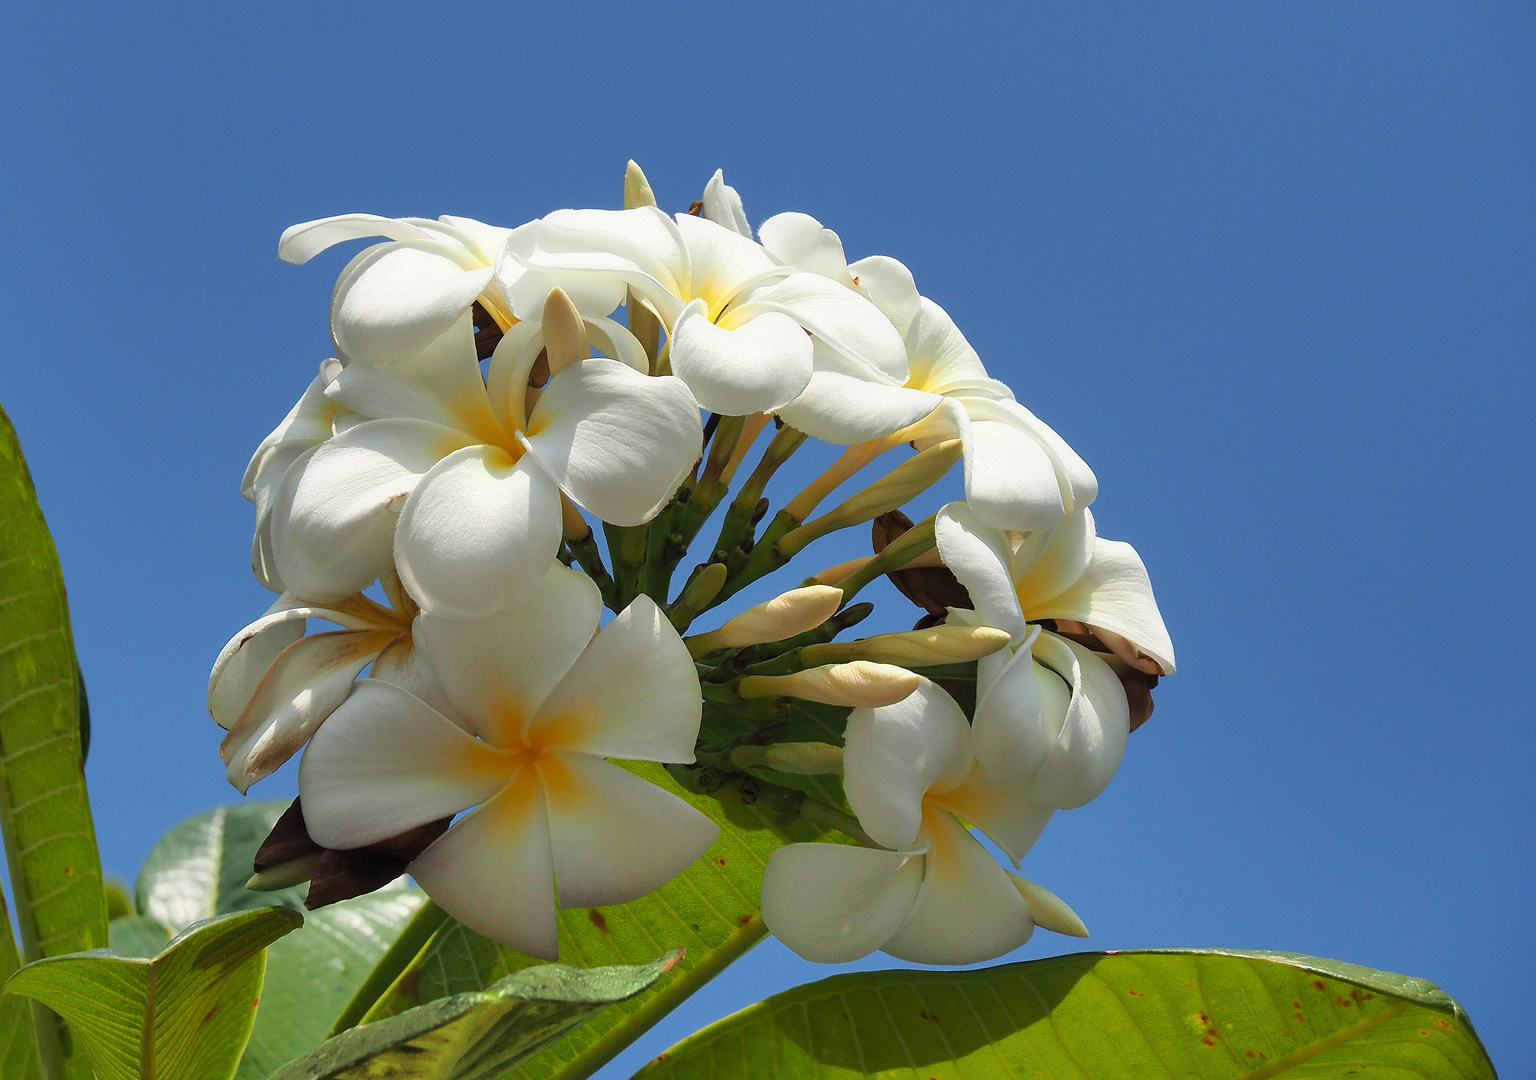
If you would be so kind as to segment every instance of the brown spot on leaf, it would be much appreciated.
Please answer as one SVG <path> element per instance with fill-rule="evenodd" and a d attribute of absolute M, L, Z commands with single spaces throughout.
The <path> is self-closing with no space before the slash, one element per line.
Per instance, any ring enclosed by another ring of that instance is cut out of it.
<path fill-rule="evenodd" d="M 205 1027 L 213 1018 L 219 1010 L 219 1005 L 215 1004 L 204 1014 L 200 1021 L 198 1026 L 200 1030 Z"/>
<path fill-rule="evenodd" d="M 1217 1043 L 1209 1036 L 1207 1036 L 1202 1039 L 1202 1044 L 1208 1047 L 1214 1047 Z"/>
<path fill-rule="evenodd" d="M 1322 992 L 1326 992 L 1326 987 L 1322 980 L 1318 979 L 1313 979 L 1311 984 L 1315 990 Z"/>
<path fill-rule="evenodd" d="M 934 1023 L 939 1023 L 939 1017 L 935 1014 L 931 1014 L 924 1009 L 919 1011 L 919 1016 L 925 1020 Z"/>
<path fill-rule="evenodd" d="M 743 927 L 749 924 L 752 920 L 753 916 L 745 914 L 738 917 L 738 925 Z"/>
<path fill-rule="evenodd" d="M 717 866 L 724 866 L 727 864 L 727 860 L 724 858 L 717 858 L 715 862 Z"/>
<path fill-rule="evenodd" d="M 1245 1051 L 1244 1056 L 1251 1059 L 1256 1057 L 1255 1052 L 1251 1050 Z"/>
<path fill-rule="evenodd" d="M 605 916 L 596 908 L 588 908 L 588 917 L 593 926 L 597 928 L 599 932 L 605 935 L 609 933 Z"/>

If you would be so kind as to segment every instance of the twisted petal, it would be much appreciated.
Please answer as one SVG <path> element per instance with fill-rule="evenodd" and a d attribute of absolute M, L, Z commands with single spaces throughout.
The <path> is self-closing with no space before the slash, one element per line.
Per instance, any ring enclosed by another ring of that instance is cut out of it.
<path fill-rule="evenodd" d="M 241 494 L 253 502 L 258 502 L 257 487 L 272 484 L 301 453 L 331 437 L 333 420 L 341 407 L 326 396 L 326 388 L 340 372 L 341 366 L 335 360 L 329 360 L 321 365 L 321 372 L 311 383 L 279 425 L 264 439 L 251 458 L 241 483 Z"/>
<path fill-rule="evenodd" d="M 883 946 L 905 922 L 917 897 L 923 870 L 923 856 L 919 853 L 882 851 L 836 844 L 806 843 L 788 845 L 773 852 L 764 871 L 761 894 L 761 912 L 769 930 L 798 955 L 815 962 L 838 963 L 855 960 Z"/>
<path fill-rule="evenodd" d="M 227 730 L 235 723 L 271 664 L 282 651 L 304 636 L 307 610 L 296 607 L 290 594 L 283 594 L 266 614 L 240 631 L 221 650 L 210 672 L 207 699 L 208 711 L 216 723 Z"/>
<path fill-rule="evenodd" d="M 279 495 L 272 525 L 278 572 L 292 591 L 318 601 L 357 593 L 388 569 L 395 524 L 391 504 L 412 491 L 420 479 L 444 456 L 471 442 L 461 431 L 419 420 L 385 419 L 361 423 L 317 448 L 306 463 L 296 463 L 284 476 L 284 488 L 293 490 Z"/>
<path fill-rule="evenodd" d="M 549 476 L 578 503 L 605 521 L 623 527 L 647 522 L 670 500 L 702 451 L 702 428 L 697 401 L 683 380 L 669 376 L 650 377 L 612 359 L 590 359 L 571 364 L 552 379 L 529 418 L 527 429 L 529 452 Z"/>
<path fill-rule="evenodd" d="M 1055 431 L 1007 394 L 988 393 L 983 387 L 972 385 L 962 392 L 966 407 L 973 420 L 999 422 L 1025 433 L 1045 451 L 1053 464 L 1068 512 L 1075 512 L 1086 508 L 1095 500 L 1098 490 L 1096 477 L 1086 463 Z"/>
<path fill-rule="evenodd" d="M 759 234 L 763 247 L 773 256 L 789 266 L 825 277 L 851 288 L 852 278 L 842 243 L 837 233 L 823 227 L 817 219 L 803 213 L 789 212 L 772 216 L 760 226 Z"/>
<path fill-rule="evenodd" d="M 1025 902 L 1006 872 L 952 815 L 941 813 L 932 815 L 926 829 L 930 842 L 921 889 L 905 924 L 883 948 L 888 954 L 917 963 L 953 965 L 992 960 L 1026 943 L 1035 928 Z"/>
<path fill-rule="evenodd" d="M 749 239 L 752 234 L 740 196 L 736 189 L 726 184 L 723 179 L 723 170 L 717 169 L 704 189 L 702 211 L 705 219 L 732 230 Z"/>
<path fill-rule="evenodd" d="M 833 370 L 818 369 L 814 372 L 804 390 L 796 399 L 777 411 L 785 422 L 814 437 L 836 444 L 853 444 L 886 435 L 911 426 L 931 414 L 940 399 L 932 395 Z"/>
<path fill-rule="evenodd" d="M 989 380 L 985 368 L 976 352 L 944 309 L 927 298 L 921 298 L 905 331 L 905 344 L 909 365 L 909 385 L 938 394 L 948 394 Z"/>
<path fill-rule="evenodd" d="M 820 275 L 801 272 L 791 274 L 782 280 L 753 290 L 746 302 L 729 312 L 723 324 L 735 326 L 748 318 L 757 319 L 765 312 L 783 312 L 849 362 L 862 367 L 870 377 L 901 385 L 907 380 L 908 369 L 905 345 L 890 321 L 869 301 L 853 291 Z"/>
<path fill-rule="evenodd" d="M 1054 812 L 1053 808 L 1040 806 L 1031 800 L 1029 784 L 996 784 L 987 779 L 978 765 L 964 784 L 942 795 L 939 804 L 980 830 L 995 842 L 1017 866 L 1043 832 Z"/>
<path fill-rule="evenodd" d="M 493 268 L 475 263 L 462 248 L 437 241 L 417 240 L 378 245 L 362 252 L 342 272 L 333 295 L 331 311 L 331 332 L 340 354 L 355 361 L 386 363 L 411 358 L 465 317 L 472 303 L 491 282 Z"/>
<path fill-rule="evenodd" d="M 1071 696 L 1070 685 L 1049 668 L 1036 662 L 1032 650 L 1041 631 L 1032 625 L 1024 641 L 1014 649 L 1007 649 L 978 663 L 978 696 L 972 731 L 977 759 L 991 781 L 1004 784 L 1023 782 L 1037 773 L 1061 730 L 1067 715 Z"/>
<path fill-rule="evenodd" d="M 682 763 L 692 762 L 701 719 L 701 701 L 696 669 L 687 649 L 661 609 L 647 596 L 638 597 L 597 635 L 569 668 L 525 727 L 526 738 L 540 745 L 608 757 Z M 578 571 L 564 572 L 585 579 Z"/>
<path fill-rule="evenodd" d="M 675 222 L 655 207 L 640 207 L 625 211 L 561 210 L 510 232 L 497 265 L 497 281 L 518 319 L 538 319 L 546 297 L 555 286 L 563 289 L 584 315 L 606 315 L 624 302 L 626 287 L 632 287 L 655 306 L 667 323 L 677 315 L 690 278 L 689 256 Z"/>
<path fill-rule="evenodd" d="M 910 848 L 921 828 L 923 798 L 931 788 L 948 789 L 964 781 L 973 763 L 970 731 L 964 715 L 948 694 L 925 678 L 914 692 L 897 704 L 851 711 L 845 732 L 844 785 L 848 800 L 867 833 L 888 848 Z"/>
<path fill-rule="evenodd" d="M 345 630 L 309 635 L 287 646 L 273 661 L 220 746 L 228 781 L 244 794 L 252 784 L 279 768 L 304 744 L 351 691 L 355 677 L 398 633 L 390 630 Z"/>
<path fill-rule="evenodd" d="M 591 641 L 599 621 L 602 601 L 596 585 L 585 574 L 552 562 L 523 605 L 481 620 L 459 621 L 425 614 L 417 617 L 414 632 L 418 648 L 456 710 L 478 734 L 499 746 L 521 746 L 524 728 Z"/>
<path fill-rule="evenodd" d="M 1142 561 L 1131 544 L 1094 537 L 1092 541 L 1092 555 L 1079 577 L 1056 596 L 1035 603 L 1033 617 L 1077 620 L 1123 637 L 1156 662 L 1163 674 L 1172 674 L 1175 668 L 1173 647 L 1154 597 L 1148 574 Z"/>
<path fill-rule="evenodd" d="M 978 421 L 971 416 L 971 441 L 965 457 L 966 502 L 979 521 L 1000 529 L 1020 531 L 1050 531 L 1067 511 L 1052 458 L 1030 435 L 1010 425 L 992 421 Z"/>
<path fill-rule="evenodd" d="M 281 260 L 294 264 L 302 264 L 332 246 L 346 241 L 382 236 L 395 241 L 432 240 L 438 236 L 422 224 L 403 219 L 394 219 L 371 214 L 353 213 L 318 219 L 293 225 L 284 231 L 279 242 L 278 253 Z"/>
<path fill-rule="evenodd" d="M 473 445 L 446 456 L 425 475 L 403 507 L 396 536 L 396 557 L 401 579 L 425 612 L 450 618 L 475 619 L 521 603 L 543 577 L 558 551 L 561 534 L 559 489 L 528 456 L 516 462 L 504 451 L 494 446 Z"/>
<path fill-rule="evenodd" d="M 675 294 L 683 300 L 702 299 L 711 318 L 717 318 L 725 307 L 751 285 L 767 277 L 776 279 L 785 273 L 759 245 L 730 227 L 688 214 L 676 215 L 676 227 L 685 244 L 690 268 L 688 292 Z"/>
<path fill-rule="evenodd" d="M 698 859 L 719 835 L 719 827 L 700 812 L 659 787 L 611 763 L 580 753 L 543 754 L 539 768 L 545 786 L 556 883 L 560 907 L 584 907 L 623 903 L 654 891 Z"/>
<path fill-rule="evenodd" d="M 1004 536 L 1001 541 L 1008 553 L 1009 570 L 1021 608 L 1030 620 L 1048 617 L 1040 613 L 1041 605 L 1066 590 L 1080 579 L 1092 558 L 1095 546 L 1095 531 L 1091 511 L 1082 509 L 1062 517 L 1052 530 Z"/>
<path fill-rule="evenodd" d="M 365 846 L 466 809 L 489 798 L 507 784 L 513 771 L 504 755 L 470 735 L 409 692 L 374 678 L 359 681 L 350 697 L 335 710 L 307 746 L 299 770 L 299 787 L 308 832 L 321 846 L 344 849 Z"/>
<path fill-rule="evenodd" d="M 804 390 L 813 372 L 813 348 L 810 340 L 795 320 L 779 312 L 767 312 L 731 331 L 710 323 L 703 301 L 693 301 L 678 317 L 671 336 L 670 357 L 673 372 L 685 382 L 703 408 L 725 415 L 746 415 L 756 412 L 773 412 L 790 402 Z"/>
<path fill-rule="evenodd" d="M 919 309 L 920 297 L 912 275 L 908 268 L 898 260 L 887 256 L 870 256 L 852 263 L 848 268 L 852 275 L 854 288 L 867 298 L 888 318 L 899 333 L 905 336 Z"/>
<path fill-rule="evenodd" d="M 558 960 L 558 949 L 553 860 L 548 812 L 542 787 L 527 769 L 501 793 L 455 824 L 407 868 L 426 892 L 453 917 L 479 933 L 537 958 Z"/>
<path fill-rule="evenodd" d="M 943 561 L 969 593 L 975 610 L 982 623 L 1007 631 L 1012 637 L 1015 647 L 1021 642 L 1028 630 L 1009 571 L 1005 536 L 981 523 L 964 502 L 951 502 L 938 512 L 935 522 L 937 546 Z"/>
<path fill-rule="evenodd" d="M 1060 729 L 1030 787 L 1031 799 L 1041 806 L 1069 809 L 1083 805 L 1100 795 L 1112 778 L 1122 757 L 1129 728 L 1129 711 L 1124 689 L 1114 671 L 1096 655 L 1075 642 L 1044 632 L 1035 643 L 1035 655 L 1054 670 L 1071 688 L 1071 697 Z"/>

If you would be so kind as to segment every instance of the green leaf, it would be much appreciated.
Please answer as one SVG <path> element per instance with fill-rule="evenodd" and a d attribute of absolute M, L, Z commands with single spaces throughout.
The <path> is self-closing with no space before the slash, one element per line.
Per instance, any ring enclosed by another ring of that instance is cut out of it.
<path fill-rule="evenodd" d="M 0 997 L 0 1078 L 7 1080 L 37 1080 L 42 1074 L 35 1041 L 31 1005 L 21 998 Z M 21 965 L 4 897 L 0 895 L 0 980 L 9 979 Z"/>
<path fill-rule="evenodd" d="M 304 927 L 270 946 L 267 956 L 266 986 L 251 1039 L 236 1075 L 242 1080 L 260 1080 L 283 1064 L 321 1044 L 335 1020 L 394 939 L 423 903 L 424 895 L 414 888 L 391 888 L 331 905 L 308 914 Z"/>
<path fill-rule="evenodd" d="M 121 956 L 148 959 L 158 955 L 166 946 L 174 934 L 171 930 L 156 920 L 143 916 L 130 915 L 114 919 L 109 925 L 109 950 Z"/>
<path fill-rule="evenodd" d="M 0 409 L 0 622 L 0 837 L 4 841 L 23 959 L 32 960 L 106 945 L 107 920 L 101 868 L 82 767 L 81 712 L 83 693 L 73 646 L 61 567 L 35 495 L 34 487 L 9 417 Z M 55 1020 L 33 1008 L 45 1073 L 60 1076 L 66 1051 Z"/>
<path fill-rule="evenodd" d="M 647 962 L 673 947 L 686 946 L 686 956 L 649 990 L 609 1009 L 524 1064 L 514 1075 L 520 1080 L 574 1080 L 591 1074 L 766 935 L 758 909 L 762 869 L 772 851 L 787 842 L 813 840 L 826 834 L 805 820 L 781 821 L 760 804 L 745 805 L 727 788 L 714 797 L 683 791 L 662 767 L 647 763 L 620 763 L 701 809 L 723 827 L 720 837 L 703 858 L 654 893 L 627 904 L 600 908 L 562 910 L 559 915 L 560 959 L 582 967 Z M 364 1019 L 366 1024 L 447 995 L 485 988 L 513 972 L 541 963 L 450 921 L 438 931 Z"/>
<path fill-rule="evenodd" d="M 425 899 L 415 888 L 393 887 L 309 912 L 303 927 L 268 949 L 265 992 L 239 1072 L 239 1080 L 254 1080 L 321 1043 L 334 1022 Z M 153 848 L 140 873 L 135 891 L 137 906 L 147 917 L 178 930 L 197 919 L 275 905 L 302 909 L 306 885 L 274 892 L 254 892 L 245 888 L 256 851 L 288 804 L 286 800 L 243 802 L 200 813 L 172 828 Z"/>
<path fill-rule="evenodd" d="M 228 915 L 190 928 L 153 959 L 127 958 L 103 949 L 37 961 L 17 972 L 4 987 L 7 994 L 20 994 L 40 1000 L 69 1021 L 84 1044 L 98 1080 L 230 1080 L 251 1031 L 262 983 L 265 946 L 303 923 L 302 916 L 284 907 Z"/>
<path fill-rule="evenodd" d="M 272 1076 L 270 1080 L 327 1080 L 338 1077 L 387 1077 L 393 1080 L 495 1080 L 564 1033 L 609 1005 L 644 991 L 673 966 L 676 955 L 649 964 L 581 970 L 561 965 L 543 965 L 509 975 L 484 991 L 472 991 L 440 999 L 385 1020 L 346 1031 Z"/>
<path fill-rule="evenodd" d="M 1296 954 L 1199 950 L 1076 954 L 970 971 L 896 970 L 839 975 L 772 996 L 687 1038 L 637 1072 L 635 1080 L 697 1080 L 754 1076 L 835 1080 L 892 1075 L 921 1078 L 1064 1077 L 1140 1080 L 1162 1077 L 1335 1077 L 1356 1072 L 1437 1080 L 1495 1077 L 1494 1070 L 1466 1015 L 1452 999 L 1424 980 Z"/>

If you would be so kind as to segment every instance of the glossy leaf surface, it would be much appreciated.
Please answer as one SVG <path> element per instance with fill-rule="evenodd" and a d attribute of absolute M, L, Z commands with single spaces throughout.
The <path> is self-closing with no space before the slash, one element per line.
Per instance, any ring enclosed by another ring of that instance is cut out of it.
<path fill-rule="evenodd" d="M 302 915 L 284 907 L 237 913 L 193 926 L 153 959 L 126 958 L 102 949 L 41 960 L 22 968 L 7 984 L 4 992 L 38 999 L 67 1019 L 88 1053 L 98 1080 L 230 1080 L 254 1023 L 264 967 L 263 948 L 302 923 Z"/>
<path fill-rule="evenodd" d="M 683 791 L 659 765 L 624 763 L 626 767 L 696 805 L 723 827 L 720 837 L 703 858 L 656 892 L 630 903 L 601 908 L 561 910 L 558 918 L 561 962 L 583 966 L 647 963 L 672 948 L 685 947 L 686 956 L 649 990 L 613 1007 L 525 1063 L 515 1075 L 523 1080 L 568 1079 L 589 1075 L 766 935 L 757 907 L 762 871 L 770 852 L 790 840 L 812 840 L 827 834 L 803 820 L 784 820 L 760 801 L 747 804 L 733 790 L 723 789 L 715 797 Z M 450 922 L 433 937 L 366 1018 L 373 1021 L 449 994 L 484 988 L 512 972 L 541 963 Z"/>
<path fill-rule="evenodd" d="M 1294 954 L 1203 951 L 1076 954 L 970 971 L 897 970 L 840 975 L 775 995 L 689 1037 L 639 1071 L 636 1080 L 722 1080 L 746 1077 L 835 1080 L 882 1076 L 927 1078 L 1086 1077 L 1095 1080 L 1153 1080 L 1160 1077 L 1324 1078 L 1358 1074 L 1437 1080 L 1482 1080 L 1495 1074 L 1467 1017 L 1454 1001 L 1425 980 Z"/>
<path fill-rule="evenodd" d="M 578 969 L 560 965 L 543 965 L 510 975 L 484 991 L 472 991 L 443 998 L 374 1024 L 350 1029 L 273 1075 L 271 1080 L 330 1080 L 334 1078 L 388 1077 L 392 1080 L 496 1080 L 553 1040 L 610 1004 L 640 993 L 662 976 L 676 960 L 676 955 L 643 966 Z"/>

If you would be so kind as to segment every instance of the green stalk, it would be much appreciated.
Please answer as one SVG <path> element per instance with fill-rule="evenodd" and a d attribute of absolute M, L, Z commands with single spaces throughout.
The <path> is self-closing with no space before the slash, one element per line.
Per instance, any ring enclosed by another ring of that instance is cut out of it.
<path fill-rule="evenodd" d="M 372 1006 L 380 1000 L 399 976 L 419 954 L 430 938 L 448 919 L 447 913 L 428 898 L 407 923 L 385 953 L 376 963 L 327 1033 L 326 1038 L 333 1037 L 361 1022 Z"/>
<path fill-rule="evenodd" d="M 594 1042 L 551 1076 L 549 1080 L 584 1080 L 610 1061 L 680 1004 L 768 935 L 761 915 L 755 915 L 706 956 L 701 962 L 678 977 L 622 1022 Z"/>

